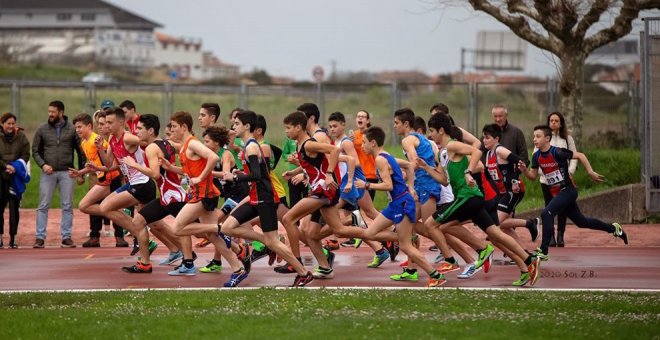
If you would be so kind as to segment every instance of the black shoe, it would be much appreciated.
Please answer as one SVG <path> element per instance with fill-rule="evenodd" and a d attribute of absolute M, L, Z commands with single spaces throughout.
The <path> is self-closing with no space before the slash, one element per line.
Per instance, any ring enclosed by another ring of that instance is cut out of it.
<path fill-rule="evenodd" d="M 18 245 L 17 244 L 15 241 L 10 241 L 10 242 L 8 247 L 12 249 L 18 249 Z"/>
<path fill-rule="evenodd" d="M 131 251 L 130 256 L 135 256 L 139 251 L 139 246 L 138 242 L 136 238 L 134 238 L 133 247 Z"/>
<path fill-rule="evenodd" d="M 248 246 L 247 246 L 240 244 L 239 247 L 241 247 L 241 254 L 237 254 L 237 258 L 242 262 L 243 267 L 248 274 L 250 273 L 251 267 L 251 255 L 250 255 Z"/>
<path fill-rule="evenodd" d="M 251 255 L 251 261 L 254 262 L 264 257 L 268 256 L 268 252 L 267 248 L 265 248 L 260 251 L 253 250 Z"/>
<path fill-rule="evenodd" d="M 394 262 L 399 252 L 399 247 L 398 242 L 394 241 L 395 242 L 387 241 L 389 242 L 384 242 L 384 244 L 390 255 L 390 258 L 391 262 Z"/>
<path fill-rule="evenodd" d="M 564 237 L 564 232 L 562 231 L 558 231 L 557 235 L 556 244 L 557 242 L 557 247 L 563 247 L 565 246 Z"/>
<path fill-rule="evenodd" d="M 526 227 L 527 227 L 530 233 L 532 243 L 536 241 L 539 235 L 539 230 L 541 223 L 541 222 L 539 218 L 534 218 L 527 221 L 530 223 L 526 223 Z"/>
<path fill-rule="evenodd" d="M 152 273 L 152 268 L 151 264 L 144 265 L 144 264 L 138 262 L 138 263 L 132 266 L 126 267 L 122 267 L 122 270 L 129 273 Z"/>
<path fill-rule="evenodd" d="M 89 247 L 100 247 L 99 237 L 90 237 L 89 240 L 85 241 L 82 245 L 82 247 L 86 248 Z"/>
<path fill-rule="evenodd" d="M 313 281 L 313 276 L 311 272 L 308 272 L 305 276 L 297 275 L 291 287 L 302 287 Z"/>
<path fill-rule="evenodd" d="M 294 270 L 293 266 L 288 263 L 284 263 L 286 264 L 280 266 L 276 266 L 274 269 L 274 271 L 281 274 L 285 274 L 296 273 L 295 268 Z"/>
<path fill-rule="evenodd" d="M 354 238 L 353 240 L 352 238 L 345 241 L 340 244 L 343 247 L 354 247 L 356 242 Z"/>

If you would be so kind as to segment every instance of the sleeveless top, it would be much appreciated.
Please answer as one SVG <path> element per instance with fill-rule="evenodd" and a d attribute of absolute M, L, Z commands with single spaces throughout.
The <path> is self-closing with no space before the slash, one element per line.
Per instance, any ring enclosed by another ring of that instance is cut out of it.
<path fill-rule="evenodd" d="M 214 178 L 213 181 L 214 185 L 220 190 L 220 195 L 226 199 L 230 198 L 238 202 L 249 194 L 249 187 L 247 182 L 236 183 L 233 181 L 224 181 L 219 178 Z M 215 171 L 222 171 L 223 168 L 222 163 L 222 157 L 225 152 L 230 152 L 225 148 L 221 148 L 217 154 L 219 159 L 214 168 Z M 233 173 L 233 170 L 238 169 L 236 164 L 230 169 Z"/>
<path fill-rule="evenodd" d="M 189 203 L 195 203 L 199 201 L 203 198 L 210 198 L 219 196 L 219 191 L 212 182 L 213 177 L 211 173 L 201 180 L 201 182 L 195 185 L 190 184 L 189 191 Z M 194 138 L 194 136 L 190 136 L 184 143 L 180 152 L 179 157 L 184 173 L 190 178 L 198 177 L 203 171 L 207 164 L 208 160 L 205 158 L 201 158 L 197 160 L 192 160 L 187 158 L 186 154 L 189 144 Z"/>
<path fill-rule="evenodd" d="M 300 165 L 307 176 L 309 180 L 309 185 L 314 192 L 320 186 L 325 187 L 325 180 L 327 176 L 326 172 L 329 172 L 328 167 L 329 166 L 327 158 L 324 153 L 318 153 L 316 157 L 310 157 L 305 150 L 305 144 L 310 141 L 316 142 L 315 138 L 309 138 L 302 143 L 297 151 L 300 162 Z M 336 182 L 340 180 L 339 171 L 337 165 L 332 171 L 335 176 L 334 180 Z"/>
<path fill-rule="evenodd" d="M 122 159 L 129 156 L 133 158 L 138 164 L 146 166 L 145 159 L 145 154 L 143 148 L 138 147 L 134 153 L 129 153 L 124 144 L 124 133 L 122 133 L 121 137 L 117 138 L 113 136 L 110 137 L 109 143 L 115 158 L 119 163 L 121 172 L 126 176 L 130 185 L 137 185 L 146 183 L 151 179 L 137 169 L 127 166 Z"/>
<path fill-rule="evenodd" d="M 391 190 L 387 192 L 389 200 L 393 201 L 405 196 L 405 195 L 409 193 L 408 188 L 404 179 L 402 171 L 395 158 L 389 154 L 385 153 L 381 153 L 378 155 L 383 157 L 387 160 L 389 165 L 392 170 L 391 178 L 393 186 Z M 376 174 L 382 182 L 381 175 L 376 168 Z"/>
<path fill-rule="evenodd" d="M 408 134 L 415 136 L 419 141 L 419 145 L 415 149 L 418 157 L 424 160 L 427 164 L 431 165 L 435 164 L 435 157 L 432 145 L 428 138 L 419 133 L 415 132 L 412 132 Z M 415 169 L 415 185 L 422 184 L 432 184 L 434 183 L 439 185 L 430 175 L 426 170 L 422 169 Z M 408 159 L 408 156 L 404 150 L 404 154 Z"/>
<path fill-rule="evenodd" d="M 269 168 L 260 147 L 259 148 L 260 155 L 259 158 L 259 168 L 261 176 L 255 181 L 250 181 L 249 184 L 250 189 L 249 193 L 250 199 L 249 203 L 252 205 L 257 205 L 261 203 L 267 203 L 271 204 L 279 202 L 279 197 L 275 189 L 271 180 Z M 241 153 L 241 161 L 243 165 L 243 170 L 246 174 L 250 174 L 250 168 L 245 155 L 246 153 L 246 148 L 252 143 L 256 143 L 258 147 L 259 143 L 254 139 L 250 139 L 245 144 Z"/>
<path fill-rule="evenodd" d="M 161 205 L 165 206 L 173 202 L 184 202 L 186 199 L 186 192 L 181 185 L 181 180 L 178 174 L 168 171 L 161 167 L 160 168 L 160 178 L 157 180 L 157 184 L 160 191 L 160 201 Z M 176 162 L 175 150 L 169 142 L 165 140 L 157 140 L 153 142 L 162 150 L 163 157 L 173 164 Z M 148 164 L 148 160 L 146 160 L 147 166 Z"/>
<path fill-rule="evenodd" d="M 469 167 L 469 162 L 467 156 L 463 156 L 460 161 L 456 162 L 448 159 L 447 169 L 453 193 L 456 198 L 484 197 L 483 195 L 477 186 L 468 186 L 465 177 L 465 170 Z"/>

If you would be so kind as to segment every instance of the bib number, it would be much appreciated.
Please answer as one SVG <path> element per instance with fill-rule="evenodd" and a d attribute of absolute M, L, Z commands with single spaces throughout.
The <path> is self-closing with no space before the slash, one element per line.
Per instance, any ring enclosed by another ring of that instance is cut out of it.
<path fill-rule="evenodd" d="M 495 181 L 499 181 L 500 179 L 498 175 L 498 171 L 494 169 L 489 169 L 488 171 L 491 178 Z"/>
<path fill-rule="evenodd" d="M 544 175 L 546 179 L 548 185 L 554 185 L 560 183 L 564 181 L 564 179 L 560 171 L 561 170 L 556 170 Z"/>

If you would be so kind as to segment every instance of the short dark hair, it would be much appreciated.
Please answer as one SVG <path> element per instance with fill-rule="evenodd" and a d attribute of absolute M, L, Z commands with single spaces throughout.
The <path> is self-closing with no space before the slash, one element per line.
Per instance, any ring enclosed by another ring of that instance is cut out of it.
<path fill-rule="evenodd" d="M 501 139 L 502 131 L 498 124 L 487 124 L 482 128 L 482 133 L 489 136 L 493 138 Z"/>
<path fill-rule="evenodd" d="M 113 107 L 115 108 L 110 108 L 105 110 L 106 114 L 106 116 L 113 115 L 115 115 L 118 119 L 123 120 L 125 120 L 125 114 L 123 110 L 119 107 Z"/>
<path fill-rule="evenodd" d="M 218 118 L 219 118 L 221 111 L 219 104 L 215 103 L 203 103 L 200 108 L 204 108 L 207 111 L 209 115 L 213 115 L 215 117 L 213 122 L 217 122 Z"/>
<path fill-rule="evenodd" d="M 434 115 L 429 119 L 428 123 L 428 127 L 434 129 L 438 131 L 442 128 L 446 134 L 451 134 L 452 129 L 452 125 L 447 115 L 441 114 L 436 114 L 438 115 Z"/>
<path fill-rule="evenodd" d="M 305 113 L 301 111 L 296 111 L 294 112 L 289 114 L 284 118 L 283 123 L 287 125 L 297 126 L 301 126 L 303 130 L 305 130 L 307 125 L 307 117 Z"/>
<path fill-rule="evenodd" d="M 441 113 L 449 114 L 449 110 L 448 106 L 443 103 L 437 103 L 433 105 L 432 105 L 429 111 L 430 112 L 432 113 L 434 111 L 443 112 Z"/>
<path fill-rule="evenodd" d="M 54 100 L 49 103 L 48 106 L 56 107 L 60 112 L 64 112 L 65 108 L 64 104 L 62 101 L 58 100 Z"/>
<path fill-rule="evenodd" d="M 256 117 L 255 130 L 259 128 L 262 129 L 262 136 L 265 136 L 267 128 L 267 124 L 266 120 L 264 116 L 260 114 L 257 114 Z"/>
<path fill-rule="evenodd" d="M 299 106 L 298 106 L 296 110 L 299 111 L 303 112 L 306 116 L 307 118 L 312 117 L 314 117 L 315 123 L 319 123 L 320 116 L 320 112 L 318 107 L 316 104 L 312 103 L 304 103 Z"/>
<path fill-rule="evenodd" d="M 413 130 L 417 131 L 418 130 L 422 130 L 422 133 L 426 135 L 427 129 L 426 123 L 423 117 L 417 116 L 414 118 Z"/>
<path fill-rule="evenodd" d="M 93 121 L 91 116 L 89 114 L 85 113 L 81 113 L 75 117 L 72 122 L 73 122 L 74 126 L 77 122 L 81 122 L 84 125 L 93 125 Z"/>
<path fill-rule="evenodd" d="M 192 131 L 193 124 L 193 120 L 191 115 L 187 112 L 183 111 L 178 111 L 171 115 L 170 121 L 173 121 L 180 125 L 186 125 L 188 129 L 188 131 Z"/>
<path fill-rule="evenodd" d="M 413 128 L 415 116 L 414 112 L 409 108 L 402 108 L 395 111 L 394 115 L 397 119 L 403 123 L 408 122 L 409 126 Z"/>
<path fill-rule="evenodd" d="M 249 110 L 245 110 L 240 112 L 239 112 L 236 117 L 243 125 L 247 125 L 247 124 L 251 125 L 249 130 L 251 133 L 254 132 L 257 126 L 257 114 L 254 112 Z"/>
<path fill-rule="evenodd" d="M 135 110 L 136 108 L 135 104 L 130 100 L 124 100 L 124 101 L 120 103 L 119 107 L 122 108 L 132 109 Z"/>
<path fill-rule="evenodd" d="M 541 130 L 544 134 L 544 136 L 549 137 L 553 136 L 552 135 L 552 131 L 551 128 L 547 125 L 538 125 L 533 128 L 534 131 L 538 130 Z"/>
<path fill-rule="evenodd" d="M 211 126 L 206 129 L 203 133 L 202 137 L 206 136 L 208 135 L 211 140 L 218 143 L 221 148 L 229 143 L 229 131 L 227 128 L 218 126 Z"/>
<path fill-rule="evenodd" d="M 13 113 L 9 112 L 5 112 L 0 118 L 0 123 L 4 124 L 6 121 L 12 118 L 16 121 L 17 120 L 16 116 Z"/>
<path fill-rule="evenodd" d="M 385 138 L 385 133 L 383 129 L 379 127 L 375 126 L 373 126 L 368 128 L 365 132 L 365 137 L 366 139 L 371 141 L 372 140 L 376 141 L 377 145 L 381 148 L 384 144 Z"/>
<path fill-rule="evenodd" d="M 140 122 L 144 125 L 145 129 L 153 129 L 154 131 L 154 135 L 159 136 L 160 124 L 158 116 L 151 114 L 145 114 L 140 116 L 139 121 Z"/>
<path fill-rule="evenodd" d="M 344 123 L 346 122 L 345 120 L 345 116 L 340 112 L 334 112 L 329 116 L 328 121 L 336 121 Z"/>

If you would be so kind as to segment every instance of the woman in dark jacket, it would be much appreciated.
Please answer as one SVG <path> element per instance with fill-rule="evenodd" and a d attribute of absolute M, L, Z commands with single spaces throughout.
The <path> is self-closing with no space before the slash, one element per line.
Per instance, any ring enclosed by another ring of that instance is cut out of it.
<path fill-rule="evenodd" d="M 17 229 L 19 221 L 19 211 L 20 199 L 22 192 L 18 192 L 12 185 L 13 178 L 17 173 L 17 171 L 25 171 L 29 166 L 30 144 L 22 128 L 16 127 L 16 116 L 10 112 L 3 114 L 0 118 L 0 212 L 3 216 L 0 220 L 0 247 L 3 247 L 4 221 L 4 210 L 8 203 L 9 207 L 9 232 L 10 236 L 9 243 L 9 248 L 17 248 L 15 237 L 17 233 Z M 25 169 L 18 169 L 15 167 L 23 165 Z"/>

